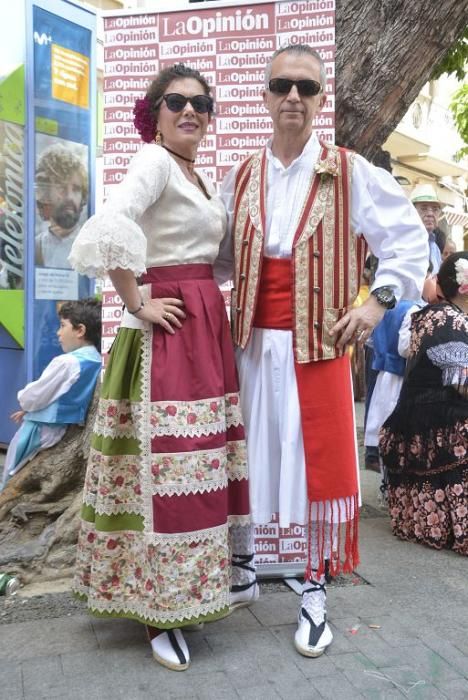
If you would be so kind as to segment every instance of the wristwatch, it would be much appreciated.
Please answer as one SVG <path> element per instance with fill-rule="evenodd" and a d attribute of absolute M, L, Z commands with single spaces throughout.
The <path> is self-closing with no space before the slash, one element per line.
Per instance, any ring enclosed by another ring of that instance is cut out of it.
<path fill-rule="evenodd" d="M 371 291 L 371 293 L 376 299 L 380 305 L 387 309 L 392 309 L 396 304 L 396 298 L 392 287 L 388 286 L 382 286 Z"/>

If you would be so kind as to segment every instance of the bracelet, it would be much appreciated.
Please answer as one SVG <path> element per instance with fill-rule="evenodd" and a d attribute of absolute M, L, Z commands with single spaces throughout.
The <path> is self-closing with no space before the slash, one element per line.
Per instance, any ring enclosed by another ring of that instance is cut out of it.
<path fill-rule="evenodd" d="M 127 307 L 128 314 L 129 313 L 133 315 L 137 314 L 144 306 L 145 304 L 142 298 L 140 300 L 141 302 L 139 307 L 135 310 L 131 310 Z"/>

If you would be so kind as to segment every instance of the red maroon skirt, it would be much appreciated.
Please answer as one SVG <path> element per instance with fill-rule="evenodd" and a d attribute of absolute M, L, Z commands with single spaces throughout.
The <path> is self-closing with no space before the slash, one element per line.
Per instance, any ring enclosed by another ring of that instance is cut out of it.
<path fill-rule="evenodd" d="M 152 337 L 151 388 L 150 400 L 168 417 L 164 424 L 171 426 L 156 431 L 151 443 L 151 454 L 203 452 L 225 448 L 230 443 L 243 442 L 245 437 L 240 411 L 238 380 L 229 325 L 223 296 L 213 278 L 212 266 L 207 264 L 187 264 L 187 265 L 152 268 L 140 279 L 142 283 L 151 285 L 151 298 L 173 297 L 183 300 L 186 318 L 173 336 L 159 326 L 154 326 Z M 154 531 L 175 533 L 214 527 L 223 523 L 228 515 L 245 515 L 249 513 L 247 479 L 229 481 L 226 488 L 202 493 L 193 491 L 173 499 L 171 494 L 153 496 Z"/>

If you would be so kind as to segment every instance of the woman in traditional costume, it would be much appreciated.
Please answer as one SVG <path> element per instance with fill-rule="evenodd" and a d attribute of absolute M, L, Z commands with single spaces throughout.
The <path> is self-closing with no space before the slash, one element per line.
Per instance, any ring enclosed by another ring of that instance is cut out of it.
<path fill-rule="evenodd" d="M 389 507 L 393 532 L 400 538 L 428 545 L 437 549 L 448 548 L 468 556 L 468 252 L 451 254 L 441 265 L 438 275 L 438 285 L 446 301 L 426 307 L 413 315 L 408 365 L 398 404 L 383 426 L 380 439 L 381 454 L 388 475 Z"/>
<path fill-rule="evenodd" d="M 181 628 L 226 616 L 230 603 L 245 604 L 258 595 L 252 559 L 245 445 L 234 358 L 224 301 L 211 271 L 226 227 L 225 208 L 206 175 L 194 169 L 197 150 L 213 115 L 213 101 L 205 77 L 181 64 L 162 70 L 135 106 L 135 125 L 146 144 L 132 159 L 125 180 L 114 189 L 100 213 L 87 221 L 75 243 L 70 258 L 75 270 L 93 277 L 108 274 L 125 305 L 121 326 L 109 357 L 93 437 L 86 479 L 74 591 L 85 598 L 91 613 L 136 619 L 146 624 L 155 659 L 172 670 L 186 670 L 191 658 Z"/>

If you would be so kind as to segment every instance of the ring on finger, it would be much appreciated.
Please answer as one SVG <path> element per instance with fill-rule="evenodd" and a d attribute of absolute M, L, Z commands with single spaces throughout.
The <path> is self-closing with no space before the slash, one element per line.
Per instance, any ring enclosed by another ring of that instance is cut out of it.
<path fill-rule="evenodd" d="M 163 318 L 167 320 L 169 320 L 171 316 L 171 313 L 170 312 L 166 312 L 163 314 Z"/>

